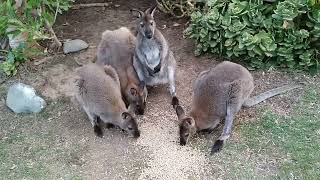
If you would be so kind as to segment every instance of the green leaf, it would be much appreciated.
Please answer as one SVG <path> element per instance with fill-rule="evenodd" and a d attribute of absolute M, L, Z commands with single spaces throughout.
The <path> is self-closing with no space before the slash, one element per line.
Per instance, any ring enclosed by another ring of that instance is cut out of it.
<path fill-rule="evenodd" d="M 246 27 L 246 24 L 245 24 L 241 22 L 239 21 L 241 20 L 235 20 L 231 23 L 233 24 L 228 28 L 231 32 L 239 32 Z"/>
<path fill-rule="evenodd" d="M 13 53 L 10 51 L 7 56 L 6 60 L 9 62 L 14 62 L 14 58 L 15 60 Z"/>
<path fill-rule="evenodd" d="M 224 46 L 230 46 L 234 43 L 233 39 L 227 39 L 225 42 Z"/>
<path fill-rule="evenodd" d="M 236 36 L 237 34 L 228 30 L 226 30 L 225 33 L 224 37 L 227 38 L 232 38 Z"/>
<path fill-rule="evenodd" d="M 230 26 L 231 24 L 231 18 L 230 14 L 226 13 L 223 17 L 222 15 L 221 23 L 222 21 L 222 25 L 226 26 Z"/>
<path fill-rule="evenodd" d="M 229 4 L 229 9 L 228 9 L 230 13 L 230 14 L 234 15 L 238 15 L 245 12 L 245 11 L 248 7 L 248 2 L 244 1 L 237 1 Z"/>

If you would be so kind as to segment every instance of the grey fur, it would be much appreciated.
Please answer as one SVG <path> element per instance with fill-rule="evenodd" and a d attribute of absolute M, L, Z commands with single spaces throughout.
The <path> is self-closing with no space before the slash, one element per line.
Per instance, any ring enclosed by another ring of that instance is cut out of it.
<path fill-rule="evenodd" d="M 139 132 L 136 121 L 131 115 L 125 105 L 121 97 L 120 84 L 119 78 L 116 72 L 112 67 L 107 65 L 103 68 L 95 64 L 88 64 L 76 70 L 75 96 L 81 106 L 87 114 L 92 125 L 95 128 L 100 125 L 98 121 L 100 118 L 103 123 L 107 123 L 115 125 L 127 131 L 131 136 L 138 137 L 140 133 Z"/>
<path fill-rule="evenodd" d="M 225 118 L 225 124 L 222 133 L 212 148 L 212 153 L 220 151 L 224 143 L 224 141 L 228 139 L 231 133 L 234 117 L 238 113 L 242 106 L 254 105 L 268 98 L 284 92 L 299 87 L 297 86 L 285 86 L 271 90 L 268 92 L 253 98 L 249 98 L 254 88 L 254 83 L 253 78 L 249 71 L 241 65 L 226 61 L 224 61 L 212 69 L 201 72 L 194 83 L 193 92 L 193 97 L 192 108 L 188 116 L 185 115 L 183 110 L 179 104 L 176 108 L 176 112 L 180 121 L 180 141 L 182 145 L 186 143 L 191 136 L 197 131 L 211 131 Z"/>
<path fill-rule="evenodd" d="M 135 11 L 139 12 L 139 19 L 137 25 L 137 31 L 138 31 L 133 64 L 138 75 L 140 80 L 146 83 L 146 85 L 151 86 L 162 84 L 169 84 L 170 93 L 172 97 L 176 97 L 175 78 L 175 74 L 176 62 L 174 57 L 172 51 L 169 50 L 169 46 L 166 40 L 160 31 L 156 27 L 153 15 L 155 11 L 155 8 L 149 8 L 144 12 L 136 10 Z"/>
<path fill-rule="evenodd" d="M 117 72 L 119 76 L 122 94 L 127 105 L 135 106 L 135 112 L 138 114 L 143 114 L 144 112 L 147 95 L 147 90 L 145 86 L 140 84 L 139 78 L 133 66 L 133 57 L 135 46 L 136 39 L 134 35 L 130 31 L 130 30 L 124 27 L 122 27 L 113 31 L 106 30 L 102 35 L 101 41 L 98 47 L 97 56 L 97 64 L 104 65 L 111 65 Z"/>

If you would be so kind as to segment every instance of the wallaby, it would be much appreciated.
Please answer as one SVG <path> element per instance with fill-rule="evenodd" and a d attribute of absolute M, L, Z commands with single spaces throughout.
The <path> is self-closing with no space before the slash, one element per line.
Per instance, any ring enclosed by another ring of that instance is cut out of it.
<path fill-rule="evenodd" d="M 185 115 L 183 108 L 179 105 L 179 101 L 176 99 L 174 105 L 179 121 L 179 125 L 180 145 L 185 145 L 191 136 L 200 131 L 206 131 L 211 132 L 219 124 L 221 120 L 225 119 L 225 124 L 222 133 L 211 149 L 211 154 L 212 154 L 221 150 L 225 141 L 229 138 L 232 129 L 234 117 L 238 113 L 242 106 L 246 107 L 250 107 L 263 101 L 266 99 L 279 94 L 300 87 L 298 86 L 283 86 L 266 92 L 254 97 L 250 98 L 250 95 L 254 88 L 254 83 L 253 78 L 249 71 L 241 65 L 227 61 L 224 61 L 212 69 L 201 72 L 198 76 L 193 86 L 193 94 L 192 107 L 189 115 Z"/>
<path fill-rule="evenodd" d="M 145 12 L 136 9 L 132 9 L 131 12 L 138 12 L 137 17 L 139 18 L 137 22 L 137 37 L 133 62 L 134 67 L 139 77 L 140 81 L 145 82 L 147 86 L 152 86 L 162 84 L 169 84 L 170 93 L 173 99 L 176 98 L 175 75 L 176 62 L 172 52 L 171 50 L 170 52 L 168 43 L 160 31 L 156 27 L 156 23 L 154 19 L 154 15 L 156 6 L 147 9 Z"/>
<path fill-rule="evenodd" d="M 120 88 L 120 83 L 119 78 L 116 72 L 112 67 L 108 65 L 101 67 L 96 64 L 91 63 L 84 66 L 76 70 L 75 96 L 81 106 L 84 110 L 88 116 L 92 124 L 94 131 L 97 136 L 102 137 L 103 135 L 102 128 L 101 130 L 103 124 L 119 126 L 122 129 L 128 132 L 130 136 L 132 136 L 136 138 L 140 136 L 136 120 L 131 114 L 130 110 L 127 109 L 122 99 Z"/>
<path fill-rule="evenodd" d="M 97 59 L 96 63 L 103 65 L 110 65 L 117 71 L 120 81 L 122 95 L 125 101 L 127 106 L 134 106 L 136 114 L 144 115 L 145 105 L 146 105 L 147 91 L 145 84 L 141 83 L 133 66 L 133 57 L 136 38 L 130 31 L 128 28 L 122 27 L 114 31 L 106 30 L 102 35 L 102 39 L 98 47 L 97 54 Z"/>

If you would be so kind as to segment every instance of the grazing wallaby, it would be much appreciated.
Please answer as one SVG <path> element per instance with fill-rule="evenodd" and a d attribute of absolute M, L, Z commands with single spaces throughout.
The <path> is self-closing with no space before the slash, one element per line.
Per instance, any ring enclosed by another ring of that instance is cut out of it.
<path fill-rule="evenodd" d="M 124 27 L 118 29 L 113 31 L 106 30 L 102 35 L 102 39 L 98 47 L 97 56 L 97 63 L 101 65 L 111 65 L 117 72 L 120 80 L 121 90 L 123 96 L 127 106 L 134 106 L 136 114 L 144 114 L 145 107 L 146 103 L 147 94 L 147 90 L 144 84 L 140 82 L 139 78 L 133 66 L 133 58 L 135 43 L 136 39 L 130 31 L 130 30 Z"/>
<path fill-rule="evenodd" d="M 170 52 L 168 43 L 160 31 L 156 28 L 156 24 L 154 19 L 154 15 L 156 6 L 148 9 L 144 12 L 140 11 L 141 10 L 132 9 L 131 12 L 138 12 L 137 16 L 139 19 L 137 23 L 137 31 L 138 31 L 136 44 L 134 57 L 133 62 L 134 67 L 139 77 L 140 81 L 145 82 L 147 86 L 152 86 L 162 84 L 169 84 L 170 93 L 173 98 L 176 98 L 175 79 L 175 74 L 176 62 L 172 52 L 171 50 Z"/>
<path fill-rule="evenodd" d="M 126 131 L 132 136 L 138 138 L 140 134 L 135 118 L 131 114 L 126 107 L 122 99 L 120 88 L 120 83 L 119 78 L 116 72 L 112 67 L 108 65 L 101 67 L 95 64 L 89 64 L 79 68 L 76 72 L 77 74 L 75 86 L 76 93 L 75 94 L 76 98 L 88 116 L 92 124 L 94 131 L 97 136 L 102 137 L 103 135 L 102 128 L 101 130 L 103 124 L 114 125 L 118 126 L 122 129 Z"/>
<path fill-rule="evenodd" d="M 224 143 L 229 137 L 231 133 L 233 122 L 235 116 L 242 106 L 250 107 L 261 102 L 266 99 L 284 92 L 297 88 L 298 86 L 283 86 L 266 92 L 254 97 L 250 98 L 250 95 L 254 88 L 254 84 L 253 77 L 247 69 L 240 65 L 228 61 L 224 61 L 216 66 L 215 68 L 200 73 L 195 82 L 193 88 L 193 94 L 192 109 L 187 116 L 177 100 L 173 103 L 179 120 L 180 145 L 185 145 L 191 136 L 200 131 L 212 131 L 219 124 L 221 120 L 225 119 L 225 124 L 222 133 L 211 149 L 212 154 L 221 150 Z"/>

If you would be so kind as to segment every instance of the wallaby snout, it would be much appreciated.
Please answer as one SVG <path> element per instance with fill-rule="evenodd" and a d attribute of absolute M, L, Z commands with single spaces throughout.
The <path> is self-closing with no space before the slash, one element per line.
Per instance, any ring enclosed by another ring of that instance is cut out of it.
<path fill-rule="evenodd" d="M 181 146 L 185 146 L 186 144 L 186 140 L 182 138 L 180 138 L 180 144 Z"/>
<path fill-rule="evenodd" d="M 144 115 L 145 109 L 145 101 L 142 106 L 138 105 L 137 105 L 135 113 L 139 115 Z"/>
<path fill-rule="evenodd" d="M 122 112 L 122 118 L 124 121 L 124 123 L 122 127 L 121 128 L 126 131 L 129 135 L 130 136 L 134 138 L 136 138 L 140 137 L 140 131 L 139 131 L 136 119 L 128 112 L 124 112 L 123 114 Z"/>
<path fill-rule="evenodd" d="M 152 33 L 151 29 L 149 29 L 145 31 L 145 36 L 149 39 L 151 39 L 153 36 L 153 31 Z"/>
<path fill-rule="evenodd" d="M 140 131 L 138 130 L 134 132 L 133 137 L 135 138 L 139 138 L 140 136 Z"/>

